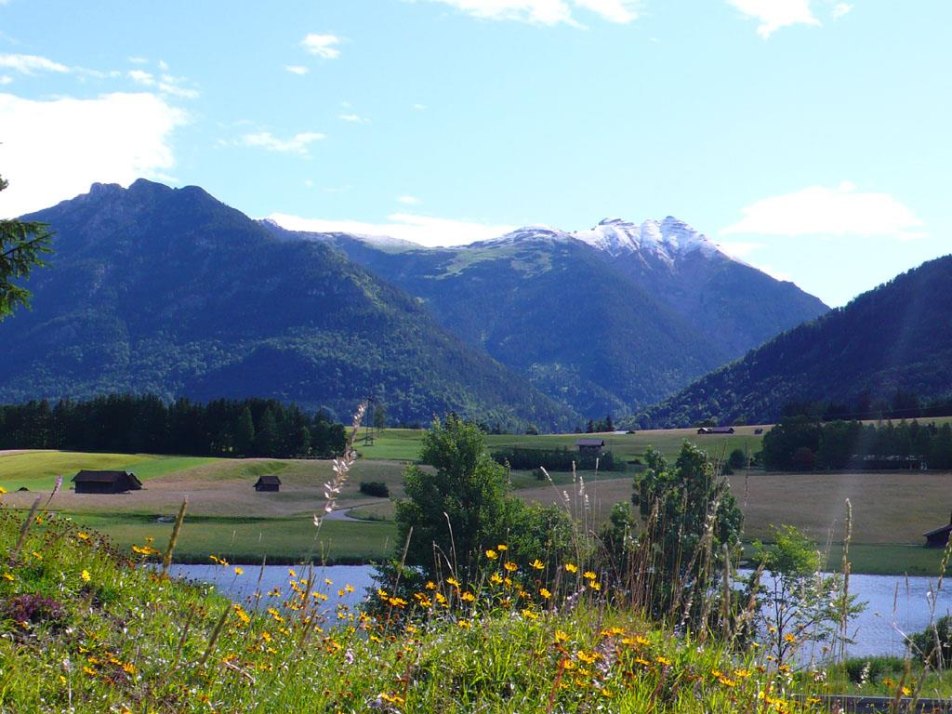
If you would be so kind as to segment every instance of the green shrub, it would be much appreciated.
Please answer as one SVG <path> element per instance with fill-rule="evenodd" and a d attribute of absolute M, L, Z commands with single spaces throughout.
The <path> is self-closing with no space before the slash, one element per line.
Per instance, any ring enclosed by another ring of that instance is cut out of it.
<path fill-rule="evenodd" d="M 359 487 L 360 493 L 374 497 L 386 498 L 390 495 L 388 485 L 384 482 L 379 482 L 375 481 L 371 482 L 367 482 L 361 481 Z"/>

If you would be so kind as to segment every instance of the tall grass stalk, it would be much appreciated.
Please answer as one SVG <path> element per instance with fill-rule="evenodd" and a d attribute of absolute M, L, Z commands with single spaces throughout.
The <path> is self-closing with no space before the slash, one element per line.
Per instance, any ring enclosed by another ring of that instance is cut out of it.
<path fill-rule="evenodd" d="M 187 509 L 188 501 L 187 496 L 183 501 L 179 509 L 170 537 L 166 551 L 163 558 L 162 569 L 162 575 L 166 577 L 171 566 L 174 550 L 178 540 Z"/>

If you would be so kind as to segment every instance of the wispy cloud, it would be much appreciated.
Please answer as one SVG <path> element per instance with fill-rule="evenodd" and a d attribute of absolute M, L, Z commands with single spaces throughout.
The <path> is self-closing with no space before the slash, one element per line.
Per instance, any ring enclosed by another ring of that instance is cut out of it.
<path fill-rule="evenodd" d="M 44 57 L 35 55 L 19 54 L 0 54 L 0 68 L 8 69 L 23 74 L 31 75 L 39 72 L 68 73 L 72 70 L 67 66 Z"/>
<path fill-rule="evenodd" d="M 281 153 L 293 153 L 305 156 L 311 143 L 325 139 L 327 135 L 317 132 L 304 132 L 298 133 L 287 139 L 279 139 L 270 132 L 264 131 L 246 134 L 240 138 L 239 144 L 249 147 L 260 148 L 270 151 Z"/>
<path fill-rule="evenodd" d="M 59 98 L 51 101 L 35 101 L 0 93 L 0 124 L 3 128 L 3 143 L 0 147 L 0 160 L 5 174 L 13 179 L 0 200 L 0 214 L 9 217 L 40 209 L 87 191 L 93 182 L 111 182 L 127 185 L 139 177 L 162 178 L 175 163 L 171 140 L 175 129 L 187 122 L 187 115 L 156 94 L 141 92 L 108 94 L 92 99 Z M 47 157 L 37 162 L 38 156 Z"/>
<path fill-rule="evenodd" d="M 493 20 L 512 20 L 545 25 L 567 24 L 581 26 L 575 17 L 575 11 L 583 10 L 596 15 L 609 22 L 625 24 L 637 19 L 640 0 L 428 0 L 446 4 L 474 17 Z"/>
<path fill-rule="evenodd" d="M 179 98 L 194 99 L 199 96 L 199 92 L 187 86 L 187 79 L 176 77 L 164 72 L 158 76 L 148 71 L 141 69 L 134 69 L 127 72 L 126 76 L 138 85 L 156 89 L 163 94 Z"/>
<path fill-rule="evenodd" d="M 832 10 L 832 15 L 834 19 L 838 19 L 844 16 L 852 10 L 853 6 L 847 3 L 843 2 L 836 2 Z"/>
<path fill-rule="evenodd" d="M 309 68 L 305 66 L 299 65 L 286 65 L 284 69 L 288 72 L 299 76 L 303 76 L 309 74 Z"/>
<path fill-rule="evenodd" d="M 845 182 L 834 188 L 813 186 L 791 193 L 762 199 L 744 208 L 744 217 L 736 223 L 720 231 L 720 235 L 747 234 L 795 236 L 862 237 L 890 237 L 905 240 L 922 237 L 924 224 L 911 209 L 889 194 L 876 192 L 860 192 L 853 183 Z"/>
<path fill-rule="evenodd" d="M 397 198 L 398 202 L 405 205 L 418 205 L 423 202 L 418 197 L 411 195 L 402 195 Z"/>
<path fill-rule="evenodd" d="M 812 11 L 810 0 L 728 0 L 729 4 L 747 16 L 760 21 L 756 33 L 765 39 L 778 30 L 785 27 L 801 24 L 817 26 L 821 24 Z"/>
<path fill-rule="evenodd" d="M 511 225 L 493 225 L 477 222 L 439 218 L 403 213 L 395 213 L 387 216 L 387 223 L 371 223 L 353 220 L 311 219 L 285 214 L 272 214 L 269 218 L 287 229 L 314 232 L 344 232 L 368 236 L 385 236 L 409 241 L 429 247 L 460 245 L 501 236 L 513 230 Z"/>
<path fill-rule="evenodd" d="M 370 119 L 354 113 L 344 113 L 337 116 L 341 121 L 358 124 L 369 124 L 371 123 Z"/>
<path fill-rule="evenodd" d="M 309 53 L 325 59 L 336 59 L 341 55 L 338 46 L 341 42 L 340 38 L 332 34 L 327 34 L 309 33 L 301 42 L 302 47 Z"/>

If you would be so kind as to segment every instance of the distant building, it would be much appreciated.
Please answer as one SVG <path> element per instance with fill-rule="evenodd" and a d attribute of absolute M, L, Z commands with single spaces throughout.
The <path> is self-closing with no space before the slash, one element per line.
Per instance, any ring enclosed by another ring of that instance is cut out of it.
<path fill-rule="evenodd" d="M 945 548 L 948 543 L 950 535 L 952 532 L 952 516 L 950 516 L 950 521 L 948 525 L 935 529 L 924 534 L 926 540 L 925 547 L 932 548 Z"/>
<path fill-rule="evenodd" d="M 710 434 L 734 434 L 735 432 L 734 427 L 728 427 L 717 426 L 713 427 L 700 427 L 697 432 L 699 435 Z"/>
<path fill-rule="evenodd" d="M 261 492 L 278 492 L 280 489 L 281 482 L 279 477 L 275 475 L 265 475 L 260 477 L 254 485 L 255 490 Z"/>
<path fill-rule="evenodd" d="M 99 494 L 110 494 L 123 493 L 132 490 L 140 490 L 142 485 L 138 478 L 132 473 L 123 471 L 103 471 L 81 470 L 72 479 L 76 493 Z"/>
<path fill-rule="evenodd" d="M 586 439 L 578 439 L 576 442 L 576 446 L 580 454 L 597 456 L 601 454 L 605 446 L 605 441 L 602 439 L 596 439 L 588 438 Z"/>

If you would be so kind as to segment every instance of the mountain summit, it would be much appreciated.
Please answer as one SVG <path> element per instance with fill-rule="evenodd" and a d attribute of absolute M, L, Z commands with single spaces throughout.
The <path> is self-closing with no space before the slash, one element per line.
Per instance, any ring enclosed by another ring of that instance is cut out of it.
<path fill-rule="evenodd" d="M 827 312 L 827 306 L 790 283 L 782 282 L 725 255 L 705 236 L 675 217 L 638 224 L 608 218 L 589 230 L 569 232 L 545 226 L 527 226 L 493 239 L 452 248 L 392 247 L 344 233 L 294 233 L 269 224 L 271 230 L 287 240 L 299 239 L 332 244 L 372 272 L 417 298 L 444 328 L 530 380 L 540 390 L 590 418 L 631 413 L 660 400 L 784 330 Z"/>

